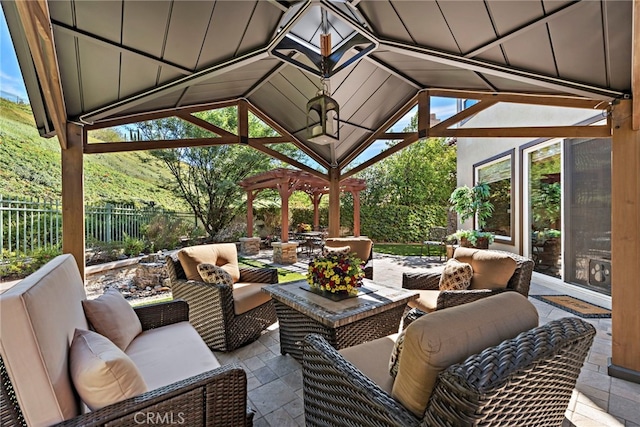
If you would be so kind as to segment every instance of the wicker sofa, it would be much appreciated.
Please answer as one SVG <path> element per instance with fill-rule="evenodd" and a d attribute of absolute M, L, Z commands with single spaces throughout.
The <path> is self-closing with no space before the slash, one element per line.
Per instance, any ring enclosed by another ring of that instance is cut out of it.
<path fill-rule="evenodd" d="M 221 366 L 188 321 L 188 305 L 181 301 L 137 307 L 131 316 L 138 316 L 143 331 L 123 350 L 108 350 L 124 353 L 140 373 L 148 391 L 88 412 L 79 397 L 79 387 L 88 392 L 91 397 L 109 387 L 122 388 L 122 376 L 115 382 L 107 375 L 98 387 L 93 379 L 79 382 L 74 366 L 86 360 L 77 358 L 74 352 L 75 337 L 79 330 L 108 342 L 107 338 L 90 331 L 83 304 L 86 298 L 83 281 L 74 258 L 69 254 L 56 257 L 36 272 L 0 295 L 0 426 L 47 426 L 55 424 L 85 426 L 101 426 L 136 425 L 150 414 L 154 420 L 172 418 L 190 426 L 243 426 L 252 424 L 253 413 L 247 410 L 247 382 L 245 373 L 240 367 Z M 91 360 L 102 359 L 98 357 L 89 356 Z M 111 367 L 108 372 L 120 369 Z M 82 369 L 89 368 L 81 363 Z"/>
<path fill-rule="evenodd" d="M 483 283 L 476 287 L 473 278 L 469 289 L 440 291 L 439 286 L 443 267 L 436 267 L 427 272 L 413 273 L 403 273 L 402 282 L 402 287 L 407 289 L 418 290 L 421 297 L 410 305 L 413 309 L 407 318 L 409 322 L 426 313 L 463 304 L 507 291 L 515 291 L 526 297 L 528 296 L 534 264 L 532 260 L 514 253 L 494 250 L 483 250 L 458 247 L 454 253 L 453 258 L 471 265 L 474 271 L 474 276 L 478 272 L 484 273 Z M 486 277 L 499 273 L 495 272 L 504 267 L 504 261 L 516 262 L 509 275 L 498 280 L 506 282 L 506 286 L 502 285 L 494 285 L 492 279 Z M 490 287 L 483 290 L 484 286 Z"/>
<path fill-rule="evenodd" d="M 387 337 L 337 351 L 318 335 L 310 335 L 305 338 L 303 358 L 303 373 L 305 420 L 307 426 L 346 425 L 371 426 L 415 426 L 528 425 L 561 425 L 580 371 L 593 340 L 596 328 L 579 318 L 563 318 L 538 327 L 536 310 L 527 299 L 514 292 L 508 292 L 424 316 L 414 322 L 406 329 L 403 347 L 397 357 L 397 372 L 395 379 L 390 373 L 390 361 L 397 335 Z"/>
<path fill-rule="evenodd" d="M 237 247 L 232 243 L 221 243 L 188 247 L 166 257 L 166 266 L 173 297 L 185 300 L 190 306 L 189 319 L 210 349 L 221 351 L 231 351 L 243 345 L 254 341 L 259 338 L 264 329 L 277 321 L 274 305 L 269 295 L 261 291 L 263 285 L 279 283 L 277 269 L 263 268 L 238 268 Z M 234 283 L 230 284 L 225 282 L 205 283 L 197 270 L 197 266 L 202 263 L 214 264 L 230 272 Z"/>

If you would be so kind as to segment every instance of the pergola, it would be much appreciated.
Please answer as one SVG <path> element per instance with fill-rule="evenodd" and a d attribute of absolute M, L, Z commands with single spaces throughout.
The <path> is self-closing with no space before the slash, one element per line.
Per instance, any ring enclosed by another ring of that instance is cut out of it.
<path fill-rule="evenodd" d="M 57 135 L 62 149 L 63 219 L 63 252 L 72 253 L 84 272 L 83 155 L 88 154 L 215 144 L 246 144 L 329 181 L 329 234 L 338 235 L 340 181 L 424 137 L 612 137 L 612 340 L 611 374 L 640 382 L 640 236 L 640 95 L 640 52 L 640 0 L 525 1 L 357 0 L 144 2 L 132 0 L 106 1 L 61 0 L 1 0 L 40 134 L 47 136 Z M 455 128 L 459 121 L 501 102 L 598 109 L 607 116 L 607 125 L 476 128 Z M 171 116 L 199 125 L 214 134 L 210 138 L 89 144 L 86 131 Z M 331 95 L 340 105 L 340 140 L 323 146 L 307 140 L 305 103 L 319 91 L 321 73 L 330 80 Z M 479 100 L 475 105 L 436 125 L 430 126 L 431 99 L 436 96 Z M 199 119 L 194 112 L 235 105 L 239 119 L 237 133 L 221 129 Z M 377 140 L 400 140 L 394 147 L 353 168 L 352 161 Z M 258 116 L 280 134 L 271 138 L 249 138 L 248 113 Z M 390 126 L 418 105 L 418 132 L 389 133 Z M 279 153 L 276 144 L 286 142 L 294 145 L 319 164 L 317 169 Z M 331 56 L 322 58 L 318 34 L 331 33 Z M 329 61 L 329 72 L 320 73 L 322 61 Z"/>
<path fill-rule="evenodd" d="M 288 230 L 289 226 L 288 213 L 289 198 L 294 191 L 303 191 L 310 196 L 314 211 L 314 230 L 319 228 L 319 204 L 323 195 L 329 193 L 329 181 L 301 170 L 278 168 L 245 179 L 238 184 L 247 192 L 247 237 L 253 237 L 253 201 L 257 193 L 265 189 L 277 189 L 281 199 L 281 242 L 288 242 Z M 356 237 L 360 237 L 360 191 L 366 189 L 366 184 L 364 180 L 355 178 L 348 178 L 340 182 L 340 192 L 351 192 L 354 201 L 353 224 L 353 232 Z"/>

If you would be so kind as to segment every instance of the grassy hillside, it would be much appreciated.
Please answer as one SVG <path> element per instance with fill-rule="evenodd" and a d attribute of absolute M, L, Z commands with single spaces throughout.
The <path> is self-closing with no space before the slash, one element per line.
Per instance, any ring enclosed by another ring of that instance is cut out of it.
<path fill-rule="evenodd" d="M 29 105 L 20 105 L 4 99 L 0 99 L 0 195 L 11 196 L 57 199 L 61 198 L 61 149 L 57 138 L 46 139 L 39 136 Z M 140 205 L 151 201 L 168 209 L 186 211 L 186 205 L 174 196 L 167 186 L 171 181 L 171 176 L 164 166 L 146 152 L 133 152 L 129 153 L 97 154 L 84 155 L 85 185 L 85 199 L 87 203 L 99 203 L 107 201 Z"/>

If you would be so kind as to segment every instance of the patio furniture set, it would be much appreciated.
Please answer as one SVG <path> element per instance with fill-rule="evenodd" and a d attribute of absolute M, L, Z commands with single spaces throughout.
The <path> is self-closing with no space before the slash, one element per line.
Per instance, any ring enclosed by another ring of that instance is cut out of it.
<path fill-rule="evenodd" d="M 123 311 L 123 298 L 108 292 L 93 303 L 101 314 L 129 319 L 127 324 L 103 332 L 96 317 L 91 317 L 77 267 L 71 255 L 62 255 L 0 297 L 3 306 L 0 339 L 0 415 L 2 425 L 132 425 L 140 413 L 177 417 L 187 425 L 252 425 L 253 413 L 247 406 L 246 373 L 237 366 L 221 366 L 209 350 L 230 351 L 257 339 L 265 327 L 279 320 L 281 353 L 293 356 L 303 368 L 305 419 L 307 425 L 412 425 L 533 424 L 560 425 L 595 331 L 591 325 L 577 318 L 564 318 L 539 327 L 536 308 L 526 299 L 531 272 L 530 260 L 499 251 L 456 250 L 454 262 L 473 265 L 472 290 L 436 291 L 431 284 L 436 274 L 405 275 L 402 288 L 389 287 L 366 278 L 358 297 L 335 301 L 309 291 L 304 281 L 279 285 L 276 269 L 239 268 L 235 244 L 212 244 L 183 249 L 166 260 L 175 301 Z M 87 413 L 82 409 L 93 397 L 95 384 L 106 390 L 115 382 L 129 384 L 124 393 L 97 393 L 106 396 Z M 100 355 L 77 357 L 78 329 L 107 341 L 84 346 Z M 104 365 L 83 369 L 72 366 L 103 358 Z M 131 341 L 114 350 L 108 344 L 118 343 L 123 330 Z M 494 282 L 489 281 L 491 263 L 502 268 Z M 142 377 L 137 383 L 129 380 L 130 370 Z M 436 301 L 433 311 L 424 305 L 424 299 Z M 423 298 L 423 292 L 440 292 L 435 298 Z M 504 290 L 479 288 L 489 282 Z M 93 376 L 83 382 L 78 372 Z M 130 330 L 139 318 L 140 330 Z M 440 273 L 446 278 L 448 264 Z M 459 291 L 461 298 L 448 297 Z M 427 290 L 415 291 L 426 283 Z"/>

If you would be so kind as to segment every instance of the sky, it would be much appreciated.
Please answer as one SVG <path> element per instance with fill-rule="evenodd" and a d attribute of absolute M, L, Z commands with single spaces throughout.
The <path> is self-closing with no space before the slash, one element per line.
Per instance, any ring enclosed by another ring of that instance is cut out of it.
<path fill-rule="evenodd" d="M 0 8 L 0 89 L 2 96 L 15 101 L 18 98 L 25 102 L 27 101 L 27 94 L 18 64 L 13 46 L 4 15 L 3 11 Z"/>
<path fill-rule="evenodd" d="M 7 26 L 4 13 L 0 7 L 0 96 L 16 101 L 19 97 L 22 101 L 27 102 L 28 98 L 9 32 Z M 454 99 L 433 97 L 431 100 L 431 113 L 435 113 L 438 119 L 443 120 L 456 113 L 456 102 Z M 379 153 L 386 147 L 385 141 L 378 141 L 373 144 L 359 156 L 359 160 L 361 161 Z M 416 113 L 414 108 L 390 129 L 394 132 L 401 132 L 410 122 L 411 117 Z"/>

